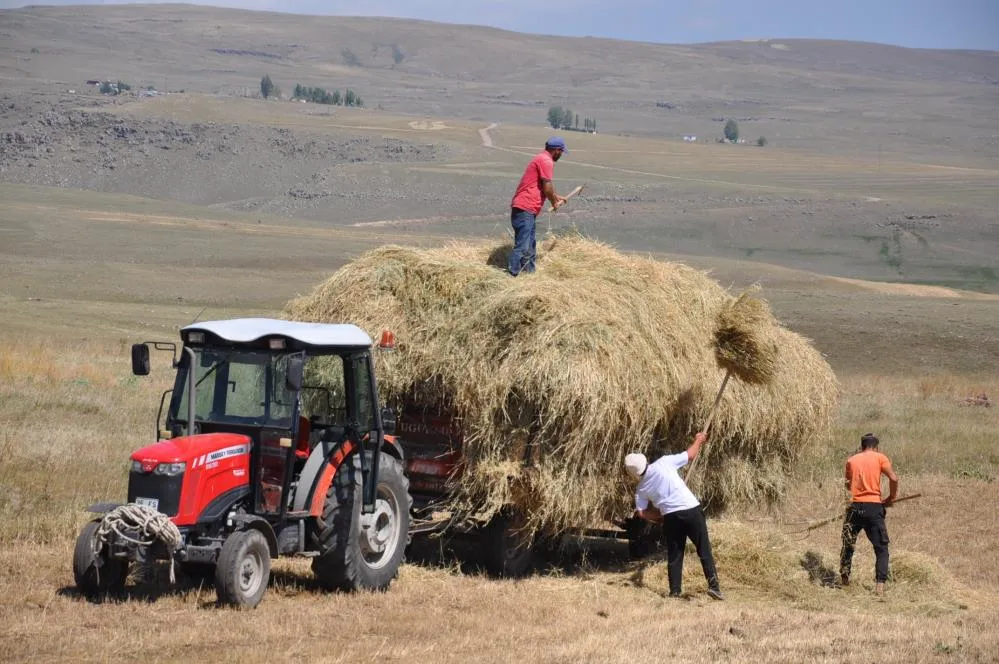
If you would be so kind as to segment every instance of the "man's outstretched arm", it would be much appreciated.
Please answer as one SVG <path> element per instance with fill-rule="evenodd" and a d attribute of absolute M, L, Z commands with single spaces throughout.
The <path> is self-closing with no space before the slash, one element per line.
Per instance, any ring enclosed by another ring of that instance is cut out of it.
<path fill-rule="evenodd" d="M 563 205 L 566 199 L 556 193 L 553 182 L 547 179 L 542 179 L 542 192 L 545 197 L 550 203 L 554 209 L 557 209 Z"/>
<path fill-rule="evenodd" d="M 708 434 L 705 432 L 698 432 L 695 436 L 693 442 L 687 450 L 688 461 L 693 461 L 699 453 L 703 445 L 707 440 Z"/>
<path fill-rule="evenodd" d="M 890 464 L 881 471 L 889 478 L 889 496 L 882 502 L 886 507 L 892 505 L 895 501 L 897 497 L 899 485 L 899 481 Z"/>

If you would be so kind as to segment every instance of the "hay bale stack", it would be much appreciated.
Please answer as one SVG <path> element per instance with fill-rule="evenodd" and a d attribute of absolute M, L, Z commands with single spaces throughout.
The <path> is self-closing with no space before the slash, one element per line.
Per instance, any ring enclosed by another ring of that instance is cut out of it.
<path fill-rule="evenodd" d="M 625 453 L 638 450 L 654 455 L 682 450 L 704 421 L 723 373 L 715 360 L 713 338 L 720 310 L 735 299 L 704 273 L 684 265 L 624 255 L 606 245 L 576 236 L 547 242 L 536 273 L 513 279 L 494 266 L 505 260 L 503 247 L 458 245 L 428 251 L 387 246 L 364 254 L 307 295 L 288 303 L 283 315 L 294 320 L 356 323 L 376 338 L 384 327 L 396 332 L 397 353 L 380 355 L 376 364 L 382 398 L 391 406 L 413 401 L 432 409 L 445 408 L 459 417 L 467 466 L 450 503 L 460 516 L 484 519 L 511 503 L 528 511 L 529 527 L 558 531 L 621 515 L 629 510 L 630 492 L 620 465 Z M 836 381 L 828 365 L 806 340 L 777 325 L 767 309 L 759 327 L 779 350 L 769 383 L 762 387 L 734 383 L 719 406 L 697 493 L 715 511 L 735 502 L 776 501 L 783 493 L 789 474 L 805 445 L 827 426 L 836 398 Z"/>

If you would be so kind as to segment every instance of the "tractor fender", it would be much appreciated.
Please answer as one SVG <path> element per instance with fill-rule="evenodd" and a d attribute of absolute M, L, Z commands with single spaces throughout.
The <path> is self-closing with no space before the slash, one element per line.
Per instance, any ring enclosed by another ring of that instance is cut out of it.
<path fill-rule="evenodd" d="M 233 523 L 242 526 L 242 530 L 257 530 L 263 535 L 267 542 L 271 558 L 278 558 L 279 552 L 277 538 L 270 523 L 261 517 L 253 515 L 240 514 L 234 517 Z"/>
<path fill-rule="evenodd" d="M 341 464 L 356 448 L 356 444 L 351 441 L 337 442 L 323 441 L 313 449 L 300 474 L 298 481 L 298 486 L 292 506 L 292 511 L 296 512 L 307 511 L 315 515 L 314 507 L 318 500 L 320 512 L 327 491 L 337 470 Z"/>
<path fill-rule="evenodd" d="M 396 436 L 392 435 L 384 435 L 381 451 L 388 454 L 401 462 L 405 460 L 403 447 Z"/>
<path fill-rule="evenodd" d="M 238 502 L 250 496 L 251 491 L 248 485 L 243 485 L 225 492 L 214 498 L 202 511 L 198 516 L 197 521 L 198 525 L 208 525 L 213 524 L 225 519 L 226 516 Z"/>

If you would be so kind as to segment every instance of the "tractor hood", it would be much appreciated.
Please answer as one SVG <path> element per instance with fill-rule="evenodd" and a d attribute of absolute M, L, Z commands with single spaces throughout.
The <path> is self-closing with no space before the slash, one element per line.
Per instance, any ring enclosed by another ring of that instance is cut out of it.
<path fill-rule="evenodd" d="M 132 453 L 131 459 L 149 467 L 150 471 L 159 464 L 185 462 L 189 466 L 216 462 L 229 457 L 250 454 L 251 439 L 246 435 L 230 433 L 211 433 L 189 436 L 185 436 L 159 442 L 140 449 Z"/>

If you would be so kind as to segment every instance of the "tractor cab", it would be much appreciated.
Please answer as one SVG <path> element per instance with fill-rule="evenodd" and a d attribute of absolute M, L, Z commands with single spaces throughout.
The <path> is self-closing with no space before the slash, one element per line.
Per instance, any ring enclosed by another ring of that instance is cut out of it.
<path fill-rule="evenodd" d="M 293 500 L 298 489 L 297 479 L 312 451 L 321 441 L 329 447 L 346 443 L 370 449 L 361 460 L 365 477 L 376 469 L 384 432 L 377 402 L 369 336 L 353 325 L 330 325 L 245 319 L 194 324 L 181 331 L 184 351 L 179 361 L 173 390 L 163 396 L 170 397 L 162 427 L 158 427 L 158 439 L 198 434 L 237 433 L 250 439 L 249 485 L 254 513 L 279 520 L 296 511 Z M 198 463 L 215 463 L 225 450 L 217 450 Z M 306 363 L 316 384 L 304 383 Z M 367 511 L 372 511 L 371 500 L 366 500 Z"/>
<path fill-rule="evenodd" d="M 126 506 L 102 503 L 90 509 L 105 514 L 98 527 L 84 530 L 78 543 L 80 559 L 73 559 L 78 584 L 88 595 L 101 591 L 87 570 L 152 558 L 177 557 L 183 568 L 213 571 L 221 601 L 246 606 L 258 603 L 267 584 L 246 585 L 246 570 L 269 571 L 269 557 L 286 554 L 310 555 L 320 585 L 332 588 L 385 588 L 396 574 L 408 536 L 410 501 L 401 447 L 391 435 L 395 418 L 379 409 L 370 337 L 358 327 L 346 324 L 321 324 L 265 319 L 236 319 L 192 324 L 181 330 L 181 344 L 151 342 L 132 346 L 133 373 L 150 374 L 150 347 L 173 351 L 174 386 L 160 397 L 155 442 L 132 453 Z M 163 530 L 176 531 L 166 548 L 159 543 L 137 546 Z M 256 553 L 246 554 L 246 539 L 256 541 Z M 234 540 L 239 549 L 225 553 Z"/>

